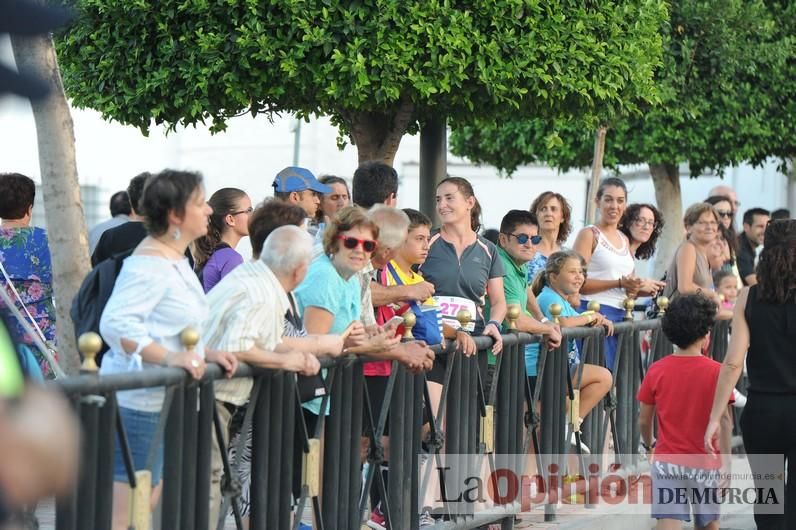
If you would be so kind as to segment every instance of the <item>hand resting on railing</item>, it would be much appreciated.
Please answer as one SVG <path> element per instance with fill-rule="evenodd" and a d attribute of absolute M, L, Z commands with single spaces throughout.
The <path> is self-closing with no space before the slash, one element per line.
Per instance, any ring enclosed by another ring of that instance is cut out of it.
<path fill-rule="evenodd" d="M 204 374 L 206 367 L 206 363 L 204 359 L 194 351 L 183 351 L 179 352 L 167 352 L 165 356 L 165 364 L 169 366 L 179 367 L 184 369 L 195 379 L 200 380 Z"/>

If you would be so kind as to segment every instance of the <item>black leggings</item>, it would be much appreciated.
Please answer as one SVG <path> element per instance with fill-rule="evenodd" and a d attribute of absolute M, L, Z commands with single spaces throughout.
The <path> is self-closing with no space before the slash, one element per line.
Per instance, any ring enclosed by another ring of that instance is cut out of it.
<path fill-rule="evenodd" d="M 756 462 L 754 455 L 781 454 L 785 455 L 787 470 L 787 481 L 785 485 L 785 514 L 769 515 L 759 513 L 755 506 L 755 522 L 758 529 L 784 530 L 796 528 L 796 424 L 793 420 L 793 412 L 796 408 L 796 395 L 769 394 L 750 392 L 740 420 L 745 450 L 748 455 L 752 472 L 756 474 L 771 472 L 770 468 L 761 468 Z"/>

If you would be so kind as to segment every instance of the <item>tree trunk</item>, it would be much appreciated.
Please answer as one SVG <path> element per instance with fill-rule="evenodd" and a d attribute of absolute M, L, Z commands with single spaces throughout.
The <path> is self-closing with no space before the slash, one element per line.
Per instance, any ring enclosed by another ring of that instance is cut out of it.
<path fill-rule="evenodd" d="M 592 170 L 588 196 L 587 199 L 587 207 L 586 224 L 594 224 L 596 221 L 596 194 L 599 187 L 603 167 L 603 163 L 606 135 L 607 130 L 605 126 L 600 126 L 596 132 L 595 136 L 593 160 Z"/>
<path fill-rule="evenodd" d="M 653 278 L 661 278 L 669 266 L 677 248 L 684 239 L 683 211 L 681 193 L 679 169 L 676 164 L 665 163 L 667 164 L 650 164 L 649 167 L 655 189 L 656 202 L 665 222 L 663 231 L 657 243 L 657 250 L 654 263 Z"/>
<path fill-rule="evenodd" d="M 53 284 L 56 307 L 57 329 L 57 346 L 61 365 L 68 374 L 77 374 L 80 368 L 72 322 L 69 313 L 72 300 L 90 268 L 86 225 L 80 195 L 76 163 L 73 124 L 63 88 L 52 39 L 48 36 L 12 36 L 11 40 L 15 60 L 20 73 L 43 79 L 50 87 L 50 94 L 41 100 L 31 102 L 36 126 L 44 205 L 53 270 Z"/>
<path fill-rule="evenodd" d="M 401 100 L 394 109 L 387 112 L 353 112 L 344 117 L 349 121 L 352 139 L 358 150 L 358 163 L 374 160 L 381 161 L 392 166 L 402 138 L 414 116 L 414 106 L 410 100 Z"/>
<path fill-rule="evenodd" d="M 794 167 L 794 163 L 796 163 L 796 158 L 792 158 L 788 160 L 787 187 L 786 207 L 791 213 L 791 219 L 796 215 L 796 167 Z"/>
<path fill-rule="evenodd" d="M 436 212 L 436 189 L 439 184 L 447 175 L 447 131 L 446 118 L 433 115 L 427 118 L 420 131 L 419 168 L 419 201 L 420 211 L 428 216 L 432 221 L 433 226 L 439 226 L 440 220 Z"/>

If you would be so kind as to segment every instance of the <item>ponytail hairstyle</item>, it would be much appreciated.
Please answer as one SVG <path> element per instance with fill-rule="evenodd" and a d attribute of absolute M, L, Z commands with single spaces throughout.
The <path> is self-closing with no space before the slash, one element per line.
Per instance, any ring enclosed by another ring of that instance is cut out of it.
<path fill-rule="evenodd" d="M 764 235 L 764 246 L 760 256 L 756 271 L 758 283 L 758 299 L 773 304 L 795 303 L 796 293 L 796 220 L 789 219 L 772 221 L 767 225 Z"/>
<path fill-rule="evenodd" d="M 212 194 L 208 202 L 214 211 L 209 217 L 207 234 L 196 240 L 194 256 L 195 268 L 199 270 L 203 268 L 222 240 L 224 234 L 228 228 L 225 220 L 226 216 L 236 211 L 238 207 L 238 202 L 247 194 L 242 190 L 235 188 L 222 188 Z"/>
<path fill-rule="evenodd" d="M 559 274 L 567 261 L 571 259 L 577 259 L 580 263 L 584 271 L 585 277 L 587 265 L 583 257 L 573 250 L 561 250 L 550 255 L 546 262 L 545 269 L 537 274 L 533 280 L 531 288 L 535 296 L 539 295 L 545 286 L 549 286 L 549 274 Z"/>
<path fill-rule="evenodd" d="M 470 222 L 471 228 L 474 232 L 478 232 L 481 227 L 481 217 L 482 209 L 478 200 L 475 196 L 473 188 L 470 182 L 464 178 L 460 177 L 448 176 L 439 183 L 437 187 L 441 186 L 442 184 L 449 183 L 454 184 L 466 199 L 473 198 L 474 200 L 474 205 L 470 212 L 471 219 Z"/>
<path fill-rule="evenodd" d="M 345 179 L 334 175 L 324 175 L 317 180 L 322 184 L 329 186 L 333 184 L 340 184 L 344 186 L 349 196 L 349 205 L 350 203 L 350 192 L 348 184 Z M 324 216 L 325 214 L 323 210 L 323 197 L 321 200 L 321 204 L 316 211 L 315 218 L 312 220 L 316 223 L 321 223 L 325 221 Z"/>
<path fill-rule="evenodd" d="M 611 187 L 617 187 L 623 190 L 626 200 L 628 193 L 627 186 L 623 180 L 617 177 L 610 177 L 601 181 L 599 185 L 598 189 L 596 193 L 596 198 L 599 200 L 604 193 L 606 188 Z"/>

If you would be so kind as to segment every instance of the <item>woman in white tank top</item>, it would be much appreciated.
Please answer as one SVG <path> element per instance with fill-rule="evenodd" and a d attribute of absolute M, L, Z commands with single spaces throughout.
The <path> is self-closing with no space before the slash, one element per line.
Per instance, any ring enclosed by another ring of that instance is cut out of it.
<path fill-rule="evenodd" d="M 626 298 L 653 294 L 661 288 L 660 283 L 635 276 L 635 263 L 627 237 L 617 228 L 627 206 L 627 190 L 623 180 L 616 178 L 610 178 L 602 181 L 596 195 L 596 203 L 601 217 L 597 224 L 585 227 L 578 233 L 573 249 L 584 257 L 588 266 L 588 276 L 581 290 L 581 310 L 586 310 L 589 302 L 593 300 L 601 304 L 600 312 L 613 322 L 621 322 L 624 316 L 623 304 Z M 606 366 L 609 370 L 614 371 L 616 347 L 617 339 L 609 336 L 606 340 L 605 358 Z"/>

